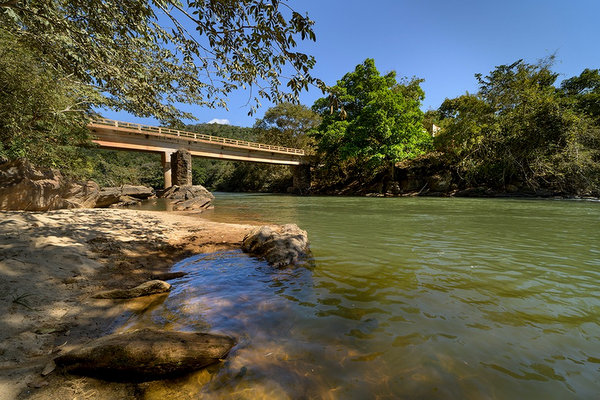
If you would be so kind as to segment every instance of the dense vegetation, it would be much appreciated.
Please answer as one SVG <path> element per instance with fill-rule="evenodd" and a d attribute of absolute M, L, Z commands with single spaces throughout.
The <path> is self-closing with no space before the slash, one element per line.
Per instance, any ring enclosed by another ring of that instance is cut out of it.
<path fill-rule="evenodd" d="M 368 182 L 384 168 L 391 172 L 388 178 L 393 179 L 394 165 L 400 161 L 418 156 L 430 149 L 431 137 L 423 128 L 423 112 L 419 109 L 425 94 L 420 86 L 422 80 L 414 78 L 410 80 L 405 79 L 398 84 L 394 70 L 381 77 L 373 59 L 367 59 L 352 72 L 348 73 L 330 89 L 330 95 L 315 102 L 313 108 L 322 118 L 321 124 L 310 133 L 315 138 L 319 162 L 318 175 L 319 185 L 325 188 L 332 186 L 346 186 L 349 181 L 360 179 Z"/>
<path fill-rule="evenodd" d="M 558 75 L 551 70 L 552 58 L 533 64 L 518 61 L 510 65 L 501 65 L 486 76 L 476 75 L 480 90 L 475 94 L 466 94 L 454 99 L 447 99 L 432 117 L 441 126 L 441 134 L 434 139 L 436 147 L 449 167 L 453 169 L 467 186 L 482 185 L 493 188 L 502 189 L 510 185 L 517 188 L 537 189 L 542 188 L 558 193 L 598 194 L 600 190 L 600 76 L 598 70 L 586 70 L 579 76 L 564 80 L 560 86 L 555 86 Z"/>

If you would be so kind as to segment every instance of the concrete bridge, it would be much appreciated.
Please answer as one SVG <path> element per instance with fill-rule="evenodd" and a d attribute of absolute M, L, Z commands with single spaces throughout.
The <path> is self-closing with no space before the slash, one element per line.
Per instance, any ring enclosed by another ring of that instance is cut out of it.
<path fill-rule="evenodd" d="M 310 184 L 310 170 L 308 158 L 305 154 L 304 150 L 219 137 L 162 127 L 158 127 L 99 118 L 92 120 L 88 126 L 92 134 L 92 141 L 102 148 L 160 153 L 163 167 L 165 189 L 173 184 L 180 185 L 191 184 L 191 156 L 205 157 L 215 159 L 290 165 L 294 178 L 294 186 L 297 190 L 304 191 Z"/>

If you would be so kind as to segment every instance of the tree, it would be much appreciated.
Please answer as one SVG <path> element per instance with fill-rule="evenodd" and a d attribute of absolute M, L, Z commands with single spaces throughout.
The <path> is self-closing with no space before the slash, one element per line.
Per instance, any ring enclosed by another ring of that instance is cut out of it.
<path fill-rule="evenodd" d="M 585 114 L 594 120 L 600 126 L 600 69 L 585 69 L 579 76 L 570 78 L 565 80 L 561 83 L 560 90 L 565 99 L 569 99 L 577 110 Z"/>
<path fill-rule="evenodd" d="M 308 136 L 308 132 L 318 126 L 321 121 L 321 117 L 311 109 L 303 105 L 289 103 L 285 102 L 277 105 L 268 109 L 262 119 L 258 119 L 254 125 L 257 135 L 257 140 L 261 142 L 283 146 L 303 149 L 309 152 L 312 150 L 312 138 Z"/>
<path fill-rule="evenodd" d="M 414 78 L 397 83 L 394 70 L 382 76 L 377 70 L 373 59 L 367 59 L 361 64 L 357 65 L 353 72 L 348 73 L 331 88 L 331 95 L 327 98 L 318 99 L 312 108 L 324 119 L 314 133 L 319 152 L 331 162 L 350 160 L 361 165 L 375 167 L 392 165 L 402 160 L 413 158 L 425 152 L 431 142 L 431 136 L 422 128 L 423 114 L 419 107 L 425 94 L 420 87 L 422 80 Z"/>
<path fill-rule="evenodd" d="M 259 96 L 274 101 L 295 101 L 300 91 L 312 84 L 322 84 L 309 73 L 315 62 L 313 57 L 294 51 L 297 40 L 315 39 L 311 20 L 292 9 L 286 0 L 202 0 L 189 0 L 183 3 L 178 0 L 140 0 L 128 1 L 106 0 L 0 0 L 0 29 L 11 34 L 20 44 L 35 50 L 45 64 L 53 66 L 60 75 L 69 77 L 96 89 L 103 96 L 95 104 L 128 111 L 141 116 L 155 116 L 163 121 L 194 117 L 179 110 L 173 105 L 180 102 L 212 107 L 226 105 L 227 94 L 238 88 L 257 88 L 251 111 L 259 104 Z M 282 89 L 281 77 L 288 74 L 292 76 L 287 81 L 288 92 Z"/>
<path fill-rule="evenodd" d="M 87 143 L 88 135 L 86 113 L 90 111 L 90 105 L 97 102 L 99 97 L 97 92 L 82 84 L 71 76 L 65 76 L 44 61 L 40 53 L 15 40 L 15 36 L 0 29 L 0 157 L 12 158 L 27 157 L 33 162 L 47 166 L 68 166 L 71 171 L 78 158 L 73 156 L 75 145 Z"/>
<path fill-rule="evenodd" d="M 498 66 L 486 76 L 475 74 L 480 86 L 476 94 L 467 94 L 454 99 L 446 99 L 439 109 L 443 133 L 436 138 L 436 146 L 446 153 L 468 185 L 484 185 L 501 188 L 509 184 L 524 185 L 530 188 L 550 188 L 557 191 L 570 192 L 600 188 L 598 160 L 600 145 L 589 138 L 598 137 L 598 130 L 589 119 L 578 111 L 554 86 L 558 75 L 551 70 L 553 58 L 549 57 L 535 64 L 526 63 L 521 60 L 509 65 Z"/>

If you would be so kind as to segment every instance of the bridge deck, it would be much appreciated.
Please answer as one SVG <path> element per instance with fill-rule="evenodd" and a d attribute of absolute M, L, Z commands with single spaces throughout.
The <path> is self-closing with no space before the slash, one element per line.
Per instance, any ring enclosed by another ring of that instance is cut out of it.
<path fill-rule="evenodd" d="M 131 133 L 136 133 L 173 139 L 179 139 L 203 143 L 207 143 L 243 149 L 265 151 L 273 153 L 285 154 L 297 156 L 305 156 L 304 150 L 279 146 L 226 138 L 162 127 L 158 127 L 132 123 L 100 118 L 92 121 L 89 125 L 90 128 L 109 128 L 115 131 L 119 131 Z"/>

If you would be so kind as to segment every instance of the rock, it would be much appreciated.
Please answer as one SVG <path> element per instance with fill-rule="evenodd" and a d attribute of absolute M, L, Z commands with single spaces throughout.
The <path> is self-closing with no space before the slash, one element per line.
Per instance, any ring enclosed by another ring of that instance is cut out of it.
<path fill-rule="evenodd" d="M 235 340 L 230 337 L 205 333 L 166 331 L 154 329 L 144 329 L 136 331 L 106 336 L 79 347 L 55 359 L 56 364 L 64 367 L 70 372 L 120 381 L 145 381 L 185 374 L 219 361 L 224 358 L 235 344 Z"/>
<path fill-rule="evenodd" d="M 28 383 L 27 384 L 28 387 L 38 389 L 49 385 L 49 382 L 46 380 L 39 377 L 35 378 L 30 382 Z"/>
<path fill-rule="evenodd" d="M 41 376 L 45 376 L 44 377 L 48 375 L 55 370 L 56 366 L 57 365 L 53 362 L 55 361 L 49 361 L 44 367 L 41 373 Z"/>
<path fill-rule="evenodd" d="M 204 197 L 197 198 L 186 200 L 177 200 L 172 203 L 173 210 L 177 211 L 202 210 L 208 209 L 212 208 L 212 199 Z"/>
<path fill-rule="evenodd" d="M 99 196 L 94 207 L 102 208 L 117 205 L 115 207 L 138 204 L 140 199 L 146 199 L 154 195 L 154 191 L 152 188 L 141 186 L 124 185 L 120 187 L 107 187 L 100 190 Z"/>
<path fill-rule="evenodd" d="M 155 195 L 154 189 L 149 187 L 143 186 L 123 185 L 121 188 L 121 192 L 123 196 L 129 196 L 138 199 L 146 199 L 151 197 Z"/>
<path fill-rule="evenodd" d="M 178 186 L 174 185 L 169 188 L 162 191 L 158 193 L 159 197 L 168 199 L 177 200 L 188 200 L 193 198 L 204 197 L 214 199 L 214 196 L 207 189 L 200 185 Z"/>
<path fill-rule="evenodd" d="M 191 185 L 189 186 L 172 186 L 169 188 L 158 193 L 159 197 L 173 200 L 172 205 L 174 210 L 202 210 L 211 208 L 214 197 L 207 189 L 200 185 Z"/>
<path fill-rule="evenodd" d="M 310 253 L 307 233 L 294 224 L 290 224 L 278 227 L 264 226 L 257 228 L 248 234 L 244 239 L 242 245 L 242 250 L 254 256 L 265 259 L 269 264 L 277 268 L 285 267 L 291 265 L 299 265 L 310 261 Z"/>
<path fill-rule="evenodd" d="M 449 171 L 445 171 L 434 175 L 429 177 L 427 181 L 432 192 L 446 192 L 451 189 L 452 179 L 452 175 Z"/>
<path fill-rule="evenodd" d="M 188 274 L 185 272 L 165 272 L 163 273 L 156 273 L 151 275 L 151 278 L 155 280 L 163 280 L 163 281 L 175 279 L 186 276 Z"/>
<path fill-rule="evenodd" d="M 166 282 L 159 280 L 151 280 L 133 288 L 127 289 L 115 289 L 98 293 L 92 296 L 93 298 L 102 299 L 126 299 L 133 298 L 155 294 L 164 293 L 171 290 L 171 285 Z"/>
<path fill-rule="evenodd" d="M 42 211 L 69 208 L 85 208 L 94 206 L 99 195 L 99 188 L 97 184 L 91 181 L 83 183 L 65 177 L 57 170 L 36 167 L 24 159 L 19 159 L 0 165 L 0 210 Z"/>
<path fill-rule="evenodd" d="M 107 187 L 100 190 L 99 196 L 96 202 L 95 207 L 101 208 L 109 206 L 118 202 L 121 196 L 121 192 L 120 188 L 116 187 Z"/>
<path fill-rule="evenodd" d="M 394 181 L 390 183 L 388 190 L 389 193 L 396 195 L 400 193 L 401 191 L 401 189 L 399 183 L 395 181 Z"/>
<path fill-rule="evenodd" d="M 140 204 L 140 200 L 136 198 L 130 196 L 122 195 L 124 196 L 120 196 L 118 202 L 110 205 L 111 208 L 123 207 L 136 205 Z"/>

